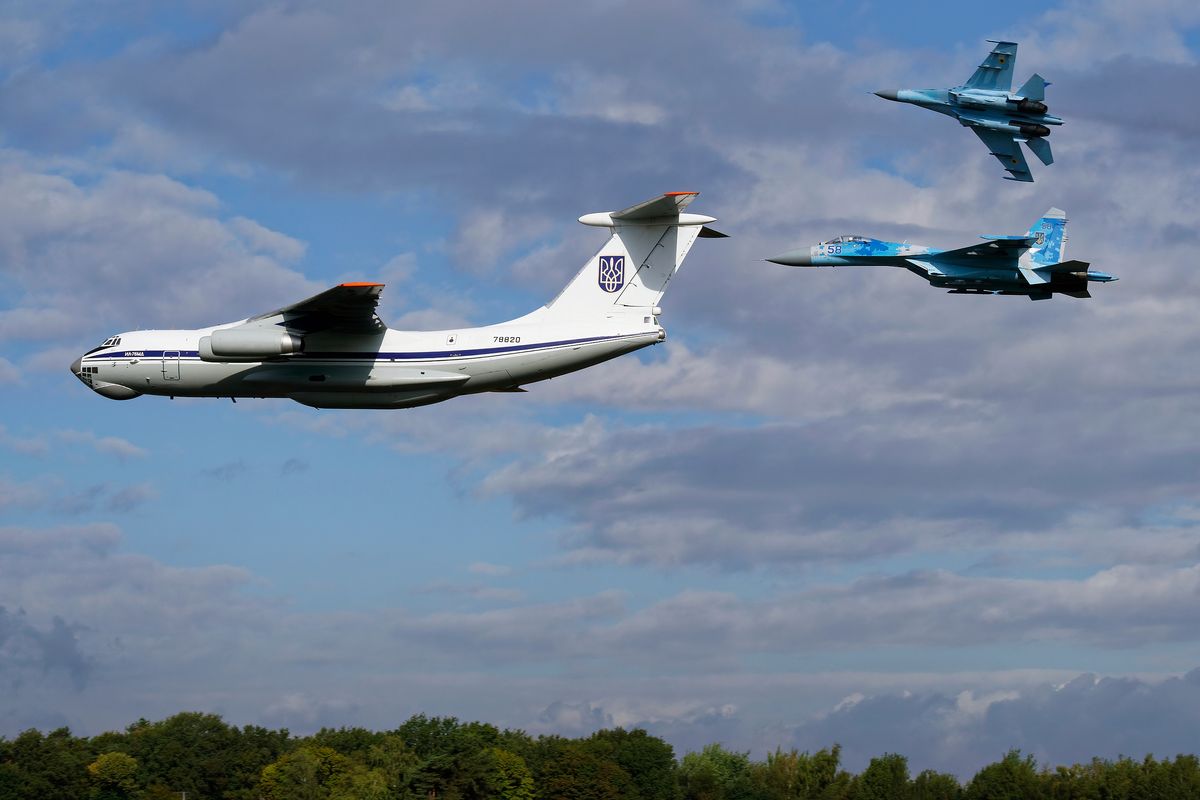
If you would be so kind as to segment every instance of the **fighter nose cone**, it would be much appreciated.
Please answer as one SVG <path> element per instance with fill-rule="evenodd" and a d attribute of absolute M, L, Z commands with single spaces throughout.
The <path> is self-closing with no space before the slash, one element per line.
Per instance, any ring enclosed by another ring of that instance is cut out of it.
<path fill-rule="evenodd" d="M 813 266 L 812 256 L 809 249 L 801 249 L 792 251 L 766 259 L 769 262 L 787 266 Z"/>
<path fill-rule="evenodd" d="M 881 90 L 874 92 L 875 95 L 887 100 L 897 101 L 899 89 L 892 89 L 890 90 Z"/>
<path fill-rule="evenodd" d="M 77 375 L 81 371 L 82 363 L 82 357 L 77 357 L 72 363 L 70 369 L 73 374 Z"/>

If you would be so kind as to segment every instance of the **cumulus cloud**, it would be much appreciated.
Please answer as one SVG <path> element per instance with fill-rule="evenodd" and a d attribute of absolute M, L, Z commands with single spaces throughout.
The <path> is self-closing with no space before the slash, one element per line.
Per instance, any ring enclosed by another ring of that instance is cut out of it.
<path fill-rule="evenodd" d="M 91 660 L 80 651 L 77 634 L 82 630 L 81 626 L 70 624 L 56 616 L 52 618 L 48 627 L 42 630 L 31 623 L 23 611 L 11 612 L 0 604 L 0 674 L 15 687 L 19 687 L 26 673 L 33 670 L 46 674 L 59 669 L 66 674 L 76 689 L 82 689 L 86 684 L 92 669 Z"/>
<path fill-rule="evenodd" d="M 794 729 L 792 743 L 800 749 L 816 749 L 837 742 L 843 745 L 846 765 L 861 770 L 873 756 L 886 752 L 904 752 L 914 766 L 954 772 L 965 780 L 986 763 L 999 759 L 1015 742 L 1045 765 L 1088 763 L 1093 757 L 1114 758 L 1123 755 L 1137 759 L 1149 753 L 1161 758 L 1192 750 L 1191 735 L 1199 721 L 1197 711 L 1200 694 L 1200 669 L 1161 681 L 1084 674 L 1059 685 L 1046 684 L 993 694 L 964 691 L 954 696 L 936 692 L 893 693 L 860 697 Z"/>
<path fill-rule="evenodd" d="M 913 402 L 900 407 L 907 420 L 902 427 L 890 416 L 861 413 L 825 422 L 675 429 L 664 426 L 612 429 L 598 418 L 548 432 L 538 450 L 491 471 L 480 484 L 484 492 L 512 497 L 524 513 L 566 520 L 562 541 L 571 561 L 607 560 L 664 564 L 705 563 L 725 568 L 806 563 L 814 560 L 879 558 L 903 551 L 1005 547 L 1004 534 L 1017 535 L 1011 545 L 1049 550 L 1076 544 L 1092 549 L 1081 557 L 1111 558 L 1131 529 L 1139 529 L 1147 543 L 1163 541 L 1168 553 L 1187 555 L 1189 522 L 1163 526 L 1135 521 L 1156 499 L 1185 498 L 1197 489 L 1192 473 L 1183 468 L 1190 446 L 1164 463 L 1158 441 L 1142 432 L 1078 430 L 1077 435 L 1063 425 L 1043 442 L 1070 443 L 1065 453 L 1044 452 L 1027 419 L 967 408 L 961 413 Z M 1136 470 L 1114 474 L 1102 457 L 1118 439 L 1127 465 L 1141 464 Z M 1115 514 L 1078 515 L 1082 507 L 1094 504 Z M 1108 499 L 1097 504 L 1094 491 L 1106 486 Z M 1094 523 L 1091 545 L 1082 538 L 1089 521 Z M 1043 539 L 1023 534 L 1041 530 Z"/>
<path fill-rule="evenodd" d="M 88 175 L 83 168 L 49 164 L 8 149 L 0 155 L 0 252 L 3 273 L 24 293 L 19 306 L 0 311 L 0 337 L 54 343 L 97 330 L 113 331 L 138 326 L 212 323 L 239 314 L 249 315 L 279 305 L 282 300 L 312 294 L 313 284 L 280 263 L 280 254 L 293 261 L 303 249 L 299 243 L 241 218 L 226 223 L 217 216 L 219 201 L 211 194 L 163 176 L 104 169 L 99 176 Z M 188 275 L 187 281 L 165 279 L 167 274 Z M 56 290 L 64 282 L 76 288 L 72 292 Z M 48 273 L 59 279 L 51 283 L 43 280 Z"/>

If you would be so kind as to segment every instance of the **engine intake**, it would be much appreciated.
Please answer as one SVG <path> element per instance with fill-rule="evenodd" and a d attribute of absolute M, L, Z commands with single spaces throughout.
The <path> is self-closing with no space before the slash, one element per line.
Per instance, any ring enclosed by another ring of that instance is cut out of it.
<path fill-rule="evenodd" d="M 198 346 L 200 358 L 205 361 L 259 361 L 298 353 L 303 351 L 303 339 L 286 332 L 270 329 L 228 329 L 215 331 L 209 336 L 201 338 Z"/>

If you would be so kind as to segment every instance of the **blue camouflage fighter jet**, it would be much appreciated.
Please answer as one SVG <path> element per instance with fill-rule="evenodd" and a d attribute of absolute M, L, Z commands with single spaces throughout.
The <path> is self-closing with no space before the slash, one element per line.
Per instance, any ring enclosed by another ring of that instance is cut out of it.
<path fill-rule="evenodd" d="M 977 135 L 1011 175 L 1005 179 L 1026 182 L 1034 181 L 1028 164 L 1018 142 L 1024 142 L 1045 166 L 1054 163 L 1049 140 L 1050 126 L 1062 125 L 1063 119 L 1049 114 L 1045 99 L 1045 89 L 1049 84 L 1039 74 L 1034 74 L 1014 94 L 1011 90 L 1018 43 L 990 40 L 995 47 L 966 83 L 950 89 L 905 89 L 876 91 L 876 95 L 885 99 L 912 104 L 954 117 Z"/>
<path fill-rule="evenodd" d="M 952 250 L 939 250 L 928 247 L 877 240 L 855 235 L 838 237 L 811 247 L 788 252 L 766 260 L 786 266 L 844 266 L 877 265 L 903 267 L 924 278 L 934 287 L 945 288 L 954 294 L 991 294 L 1024 295 L 1033 300 L 1050 299 L 1055 292 L 1082 299 L 1090 297 L 1087 286 L 1091 282 L 1107 282 L 1118 280 L 1114 276 L 1090 270 L 1087 262 L 1062 260 L 1065 254 L 1065 212 L 1052 207 L 1026 234 L 1011 236 L 983 236 L 985 243 Z"/>

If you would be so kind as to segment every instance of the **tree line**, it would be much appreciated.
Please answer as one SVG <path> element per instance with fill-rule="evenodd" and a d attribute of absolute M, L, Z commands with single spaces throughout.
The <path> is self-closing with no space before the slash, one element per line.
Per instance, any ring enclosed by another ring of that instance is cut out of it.
<path fill-rule="evenodd" d="M 31 729 L 10 740 L 0 737 L 0 800 L 178 800 L 186 794 L 187 800 L 856 800 L 1136 800 L 1200 798 L 1200 762 L 1193 754 L 1160 760 L 1123 758 L 1048 768 L 1015 750 L 979 770 L 965 785 L 952 775 L 929 770 L 911 776 L 906 757 L 895 753 L 877 756 L 857 775 L 843 769 L 838 745 L 814 753 L 778 750 L 759 761 L 715 743 L 677 760 L 671 745 L 643 730 L 605 729 L 585 738 L 531 735 L 482 723 L 416 715 L 394 730 L 380 732 L 359 728 L 323 729 L 308 737 L 294 737 L 285 729 L 227 725 L 218 715 L 188 712 L 155 722 L 140 720 L 123 731 L 78 738 L 64 727 L 46 734 Z"/>

